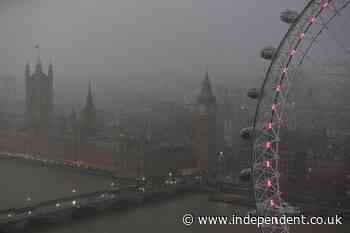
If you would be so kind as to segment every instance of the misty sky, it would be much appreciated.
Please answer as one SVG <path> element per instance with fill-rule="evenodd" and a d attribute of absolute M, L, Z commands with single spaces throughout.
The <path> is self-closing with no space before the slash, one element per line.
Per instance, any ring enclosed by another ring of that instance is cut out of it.
<path fill-rule="evenodd" d="M 40 43 L 44 65 L 50 57 L 54 60 L 56 91 L 60 92 L 60 87 L 77 85 L 86 87 L 88 81 L 92 79 L 96 87 L 114 81 L 138 79 L 150 80 L 175 79 L 179 77 L 201 80 L 207 64 L 212 77 L 216 81 L 241 78 L 254 80 L 263 74 L 265 62 L 259 58 L 259 49 L 271 44 L 277 46 L 289 26 L 279 21 L 280 11 L 287 9 L 295 9 L 299 11 L 304 7 L 305 0 L 152 0 L 0 0 L 0 74 L 13 73 L 19 82 L 24 78 L 24 65 L 27 59 L 34 63 L 36 59 L 35 44 Z"/>

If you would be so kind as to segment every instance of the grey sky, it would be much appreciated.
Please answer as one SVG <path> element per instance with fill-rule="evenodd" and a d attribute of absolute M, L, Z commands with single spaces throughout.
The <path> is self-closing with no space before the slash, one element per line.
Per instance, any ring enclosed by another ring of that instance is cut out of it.
<path fill-rule="evenodd" d="M 85 85 L 90 78 L 97 84 L 105 81 L 137 78 L 170 79 L 180 77 L 201 78 L 207 64 L 212 76 L 217 80 L 241 78 L 255 78 L 261 76 L 266 63 L 259 58 L 259 50 L 266 45 L 277 45 L 287 29 L 287 25 L 279 21 L 280 12 L 288 8 L 300 11 L 306 0 L 146 0 L 0 0 L 0 26 L 1 30 L 0 51 L 0 73 L 13 73 L 19 81 L 23 77 L 25 61 L 29 59 L 33 64 L 35 60 L 34 44 L 40 42 L 44 63 L 52 56 L 55 67 L 56 83 L 74 84 Z"/>

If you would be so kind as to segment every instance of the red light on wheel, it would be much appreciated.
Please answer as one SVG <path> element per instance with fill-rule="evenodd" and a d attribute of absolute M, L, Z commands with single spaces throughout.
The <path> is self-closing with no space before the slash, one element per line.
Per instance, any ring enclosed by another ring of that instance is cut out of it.
<path fill-rule="evenodd" d="M 276 92 L 281 92 L 281 85 L 277 85 L 276 90 Z"/>
<path fill-rule="evenodd" d="M 313 16 L 311 17 L 310 18 L 310 22 L 313 23 L 315 22 L 316 18 L 317 17 Z"/>
<path fill-rule="evenodd" d="M 271 148 L 272 144 L 269 140 L 267 143 L 266 141 L 266 148 L 269 149 Z"/>
<path fill-rule="evenodd" d="M 272 187 L 272 182 L 269 178 L 267 181 L 267 187 L 270 188 Z"/>
<path fill-rule="evenodd" d="M 269 122 L 268 125 L 267 129 L 270 130 L 272 130 L 272 122 Z"/>
<path fill-rule="evenodd" d="M 271 167 L 271 161 L 266 161 L 266 167 L 269 168 Z"/>
<path fill-rule="evenodd" d="M 329 5 L 329 1 L 328 0 L 324 0 L 320 2 L 323 8 L 325 8 Z"/>

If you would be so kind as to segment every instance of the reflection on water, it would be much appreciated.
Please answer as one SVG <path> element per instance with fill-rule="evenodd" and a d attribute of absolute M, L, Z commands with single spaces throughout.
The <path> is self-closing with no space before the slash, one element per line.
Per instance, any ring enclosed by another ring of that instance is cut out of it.
<path fill-rule="evenodd" d="M 136 208 L 132 208 L 125 210 L 117 210 L 107 214 L 79 221 L 69 224 L 62 225 L 54 228 L 44 229 L 40 232 L 55 233 L 63 233 L 72 232 L 83 233 L 87 232 L 96 233 L 133 232 L 165 232 L 169 233 L 188 232 L 213 232 L 216 228 L 222 232 L 242 232 L 244 228 L 250 232 L 255 232 L 255 228 L 250 226 L 244 227 L 232 227 L 214 226 L 216 227 L 194 225 L 192 226 L 184 226 L 182 223 L 182 216 L 186 213 L 190 212 L 197 216 L 204 215 L 231 215 L 233 210 L 239 213 L 243 213 L 247 210 L 241 207 L 237 208 L 227 204 L 208 202 L 208 197 L 204 194 L 189 194 L 166 201 L 162 201 L 154 204 L 149 203 Z M 222 231 L 226 229 L 231 231 Z"/>
<path fill-rule="evenodd" d="M 1 177 L 0 182 L 1 191 L 0 200 L 0 209 L 4 209 L 12 207 L 22 207 L 28 204 L 28 200 L 33 203 L 72 195 L 72 192 L 75 188 L 76 194 L 91 191 L 108 187 L 111 181 L 111 179 L 83 174 L 69 170 L 64 169 L 31 165 L 23 162 L 6 160 L 0 159 L 0 173 Z"/>
<path fill-rule="evenodd" d="M 223 203 L 207 202 L 208 198 L 206 194 L 192 194 L 179 197 L 166 202 L 145 205 L 138 208 L 133 208 L 121 211 L 116 210 L 111 213 L 75 222 L 71 224 L 62 225 L 54 228 L 43 229 L 40 233 L 69 233 L 67 232 L 82 233 L 88 232 L 95 233 L 100 233 L 129 232 L 134 233 L 143 232 L 176 233 L 185 232 L 204 233 L 208 232 L 221 233 L 257 233 L 259 232 L 255 226 L 249 225 L 200 225 L 196 224 L 189 226 L 182 225 L 182 217 L 185 213 L 190 212 L 197 216 L 207 215 L 214 216 L 220 215 L 231 216 L 233 212 L 237 215 L 246 213 L 247 209 L 243 207 L 238 207 Z M 291 233 L 350 233 L 350 222 L 346 225 L 340 226 L 300 226 L 291 229 Z"/>
<path fill-rule="evenodd" d="M 32 232 L 39 233 L 113 233 L 117 232 L 128 233 L 150 232 L 161 233 L 173 233 L 188 232 L 201 233 L 205 232 L 236 233 L 255 233 L 259 232 L 255 226 L 247 225 L 201 225 L 195 224 L 191 226 L 184 226 L 182 223 L 182 216 L 186 213 L 190 212 L 197 216 L 215 216 L 219 215 L 230 216 L 234 213 L 237 214 L 245 214 L 248 209 L 244 207 L 231 205 L 226 203 L 208 202 L 208 194 L 188 194 L 165 201 L 145 204 L 138 207 L 110 211 L 100 215 L 76 220 L 76 221 L 58 225 L 51 225 L 44 228 L 36 229 L 27 229 L 26 233 Z M 19 206 L 23 205 L 26 195 L 30 193 L 33 200 L 47 200 L 71 193 L 72 184 L 79 185 L 79 191 L 82 192 L 106 187 L 110 183 L 110 179 L 85 175 L 61 169 L 46 168 L 5 160 L 0 163 L 1 178 L 0 183 L 2 190 L 0 197 L 0 202 L 1 208 L 6 208 L 12 206 Z M 328 225 L 316 226 L 299 226 L 292 229 L 292 233 L 307 233 L 311 232 L 318 233 L 350 233 L 350 223 L 340 226 L 332 226 Z"/>

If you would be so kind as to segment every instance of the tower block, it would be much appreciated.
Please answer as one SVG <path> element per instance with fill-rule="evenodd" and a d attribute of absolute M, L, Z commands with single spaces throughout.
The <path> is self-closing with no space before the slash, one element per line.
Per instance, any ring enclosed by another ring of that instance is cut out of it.
<path fill-rule="evenodd" d="M 213 94 L 209 76 L 207 71 L 205 77 L 202 83 L 201 91 L 198 97 L 194 113 L 193 132 L 193 153 L 197 163 L 197 168 L 202 172 L 209 172 L 209 174 L 215 172 L 216 156 L 216 118 L 217 110 L 216 99 Z"/>
<path fill-rule="evenodd" d="M 50 62 L 48 69 L 48 73 L 46 75 L 43 71 L 41 61 L 39 56 L 38 60 L 33 73 L 31 73 L 30 66 L 28 62 L 26 63 L 25 70 L 25 74 L 26 108 L 26 116 L 27 124 L 28 128 L 37 129 L 47 129 L 51 126 L 53 111 L 53 66 Z"/>

